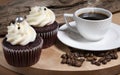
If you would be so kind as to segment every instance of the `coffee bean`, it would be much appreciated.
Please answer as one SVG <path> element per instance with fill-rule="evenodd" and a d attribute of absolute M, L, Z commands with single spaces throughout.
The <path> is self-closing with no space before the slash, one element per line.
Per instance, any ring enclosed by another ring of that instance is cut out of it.
<path fill-rule="evenodd" d="M 95 64 L 96 62 L 94 59 L 92 62 L 91 60 L 91 64 Z"/>
<path fill-rule="evenodd" d="M 81 57 L 76 57 L 78 58 L 74 58 L 77 60 L 81 59 Z"/>
<path fill-rule="evenodd" d="M 112 53 L 110 53 L 111 58 L 114 59 L 114 54 Z"/>
<path fill-rule="evenodd" d="M 109 61 L 110 63 L 111 59 L 106 59 L 108 63 Z"/>
<path fill-rule="evenodd" d="M 89 57 L 90 55 L 90 53 L 86 53 L 85 56 L 85 57 Z"/>
<path fill-rule="evenodd" d="M 81 67 L 83 62 L 77 61 L 76 60 L 75 66 L 77 67 Z"/>
<path fill-rule="evenodd" d="M 79 53 L 79 57 L 84 57 L 84 54 L 83 53 Z"/>
<path fill-rule="evenodd" d="M 118 50 L 116 49 L 112 52 L 117 53 Z"/>
<path fill-rule="evenodd" d="M 104 54 L 108 55 L 113 52 L 108 51 Z"/>
<path fill-rule="evenodd" d="M 102 57 L 105 56 L 105 53 L 100 53 L 96 56 Z"/>
<path fill-rule="evenodd" d="M 103 60 L 105 61 L 102 61 L 102 64 L 107 64 L 107 60 Z"/>
<path fill-rule="evenodd" d="M 71 59 L 69 57 L 67 60 L 67 64 L 71 64 Z"/>
<path fill-rule="evenodd" d="M 68 58 L 66 54 L 64 54 L 60 57 L 66 59 Z"/>
<path fill-rule="evenodd" d="M 118 57 L 117 53 L 113 53 L 109 55 L 113 58 L 111 59 L 117 59 Z"/>
<path fill-rule="evenodd" d="M 71 58 L 71 59 L 75 57 L 71 54 L 69 56 L 67 53 L 67 58 Z"/>
<path fill-rule="evenodd" d="M 97 57 L 95 56 L 93 56 L 94 60 L 97 60 Z"/>
<path fill-rule="evenodd" d="M 113 58 L 109 55 L 106 55 L 105 58 L 107 59 L 111 59 Z"/>
<path fill-rule="evenodd" d="M 74 55 L 74 57 L 79 57 L 79 53 L 76 52 L 72 55 Z"/>
<path fill-rule="evenodd" d="M 93 57 L 95 55 L 92 53 L 91 52 L 90 57 Z"/>
<path fill-rule="evenodd" d="M 88 61 L 90 61 L 97 60 L 93 57 L 87 57 L 86 60 Z"/>
<path fill-rule="evenodd" d="M 102 64 L 99 62 L 95 62 L 95 65 L 100 66 Z"/>
<path fill-rule="evenodd" d="M 68 58 L 74 59 L 75 58 L 74 55 L 72 55 Z"/>
<path fill-rule="evenodd" d="M 68 63 L 67 62 L 67 59 L 62 59 L 61 63 L 64 64 Z"/>
<path fill-rule="evenodd" d="M 86 60 L 84 59 L 80 58 L 82 59 L 78 59 L 78 61 L 83 62 Z"/>
<path fill-rule="evenodd" d="M 68 52 L 66 54 L 68 58 L 72 55 L 70 54 L 72 53 Z"/>
<path fill-rule="evenodd" d="M 71 59 L 71 61 L 70 65 L 75 66 L 76 59 L 75 61 L 75 59 Z"/>
<path fill-rule="evenodd" d="M 105 57 L 101 57 L 98 61 L 99 62 L 103 62 L 105 59 Z"/>
<path fill-rule="evenodd" d="M 99 62 L 95 61 L 91 61 L 91 64 L 93 64 L 97 66 L 100 66 L 102 64 Z"/>
<path fill-rule="evenodd" d="M 119 58 L 118 57 L 117 53 L 115 53 L 114 58 L 115 59 Z"/>

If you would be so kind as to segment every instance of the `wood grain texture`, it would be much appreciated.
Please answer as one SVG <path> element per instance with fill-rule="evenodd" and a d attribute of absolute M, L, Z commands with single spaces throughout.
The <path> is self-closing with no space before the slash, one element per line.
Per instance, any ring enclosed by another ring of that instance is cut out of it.
<path fill-rule="evenodd" d="M 83 7 L 87 7 L 88 6 L 88 2 L 87 1 L 89 0 L 3 0 L 2 2 L 1 0 L 0 9 L 0 28 L 1 32 L 0 30 L 0 35 L 5 35 L 6 33 L 6 29 L 7 31 L 6 27 L 10 24 L 10 22 L 13 20 L 18 16 L 25 16 L 29 13 L 30 9 L 30 7 L 38 5 L 41 6 L 46 6 L 54 11 L 56 15 L 56 19 L 57 21 L 61 26 L 64 22 L 63 15 L 63 13 L 72 13 L 78 9 Z M 100 2 L 96 5 L 94 6 L 105 8 L 109 10 L 114 13 L 119 12 L 120 10 L 120 0 L 99 0 L 102 2 Z"/>
<path fill-rule="evenodd" d="M 9 70 L 4 67 L 0 66 L 0 75 L 18 75 L 20 74 L 13 71 Z"/>

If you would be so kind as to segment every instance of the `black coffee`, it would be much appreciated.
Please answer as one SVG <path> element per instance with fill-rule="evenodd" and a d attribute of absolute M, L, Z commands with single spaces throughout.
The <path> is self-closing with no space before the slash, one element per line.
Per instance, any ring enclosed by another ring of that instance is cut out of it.
<path fill-rule="evenodd" d="M 89 20 L 103 20 L 107 18 L 108 18 L 108 16 L 104 14 L 95 12 L 93 13 L 94 12 L 91 12 L 87 13 L 83 13 L 79 15 L 77 15 L 81 18 Z"/>

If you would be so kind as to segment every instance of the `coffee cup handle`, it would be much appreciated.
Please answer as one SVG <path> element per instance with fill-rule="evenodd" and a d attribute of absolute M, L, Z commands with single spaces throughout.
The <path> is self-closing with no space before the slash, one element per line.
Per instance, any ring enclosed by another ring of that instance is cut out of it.
<path fill-rule="evenodd" d="M 65 13 L 64 15 L 64 19 L 66 23 L 67 27 L 68 26 L 70 30 L 76 33 L 78 33 L 75 28 L 74 30 L 73 27 L 68 23 L 67 18 L 69 17 L 73 18 L 73 14 L 69 14 Z"/>

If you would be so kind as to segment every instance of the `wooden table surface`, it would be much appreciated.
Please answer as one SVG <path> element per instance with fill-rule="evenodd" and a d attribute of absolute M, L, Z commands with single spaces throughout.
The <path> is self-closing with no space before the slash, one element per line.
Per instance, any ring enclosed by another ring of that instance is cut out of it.
<path fill-rule="evenodd" d="M 19 75 L 21 73 L 17 73 L 6 68 L 1 65 L 0 66 L 0 75 Z M 117 14 L 113 14 L 113 22 L 119 24 L 120 26 L 120 13 L 115 13 Z M 8 1 L 6 0 L 0 0 L 0 4 L 3 4 Z M 103 73 L 103 75 L 104 75 L 104 74 Z"/>

